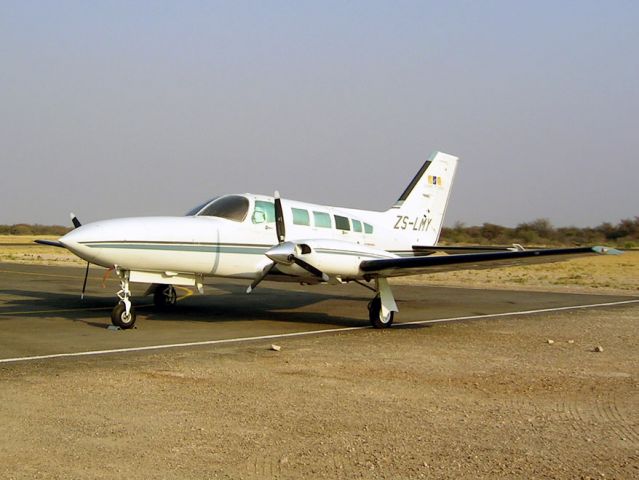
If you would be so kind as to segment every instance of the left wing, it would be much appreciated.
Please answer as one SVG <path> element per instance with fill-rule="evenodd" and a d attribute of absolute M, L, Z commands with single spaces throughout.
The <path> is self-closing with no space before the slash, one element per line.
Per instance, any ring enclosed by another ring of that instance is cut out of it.
<path fill-rule="evenodd" d="M 543 263 L 550 263 L 591 254 L 621 254 L 621 251 L 605 247 L 597 246 L 593 247 L 563 248 L 557 249 L 540 249 L 517 251 L 502 251 L 482 253 L 468 253 L 448 255 L 437 255 L 369 260 L 361 261 L 360 270 L 369 278 L 401 276 L 462 270 L 481 269 Z"/>
<path fill-rule="evenodd" d="M 37 239 L 33 241 L 38 244 L 62 248 L 66 248 L 61 242 L 57 241 L 47 240 Z"/>

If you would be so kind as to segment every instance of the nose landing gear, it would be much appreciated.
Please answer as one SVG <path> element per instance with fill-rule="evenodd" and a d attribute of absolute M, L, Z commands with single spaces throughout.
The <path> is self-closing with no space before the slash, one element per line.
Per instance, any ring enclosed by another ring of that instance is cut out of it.
<path fill-rule="evenodd" d="M 113 325 L 117 326 L 123 329 L 130 329 L 135 325 L 136 317 L 135 309 L 130 301 L 131 293 L 129 287 L 129 271 L 121 269 L 116 266 L 115 271 L 121 282 L 121 289 L 116 293 L 120 301 L 114 308 L 111 315 Z"/>

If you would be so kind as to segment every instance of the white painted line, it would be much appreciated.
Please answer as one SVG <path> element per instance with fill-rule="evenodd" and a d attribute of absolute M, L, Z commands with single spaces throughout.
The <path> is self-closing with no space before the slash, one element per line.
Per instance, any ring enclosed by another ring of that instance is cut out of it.
<path fill-rule="evenodd" d="M 450 318 L 398 323 L 397 325 L 406 325 L 423 324 L 449 322 L 487 318 L 491 318 L 511 316 L 562 311 L 568 310 L 585 309 L 628 304 L 639 303 L 639 299 L 635 299 L 633 300 L 628 300 L 604 303 L 569 306 L 523 311 L 507 312 L 492 314 L 467 316 Z"/>
<path fill-rule="evenodd" d="M 194 342 L 159 345 L 103 350 L 20 357 L 0 359 L 0 363 L 10 363 L 39 360 L 74 357 L 91 356 L 110 354 L 136 352 L 177 348 L 215 345 L 287 338 L 368 329 L 372 326 L 359 326 L 357 327 L 347 327 L 319 330 L 257 336 Z M 483 319 L 552 312 L 581 309 L 585 309 L 639 303 L 639 299 L 632 300 L 551 308 L 490 314 L 455 317 L 398 323 L 397 326 L 427 324 Z"/>

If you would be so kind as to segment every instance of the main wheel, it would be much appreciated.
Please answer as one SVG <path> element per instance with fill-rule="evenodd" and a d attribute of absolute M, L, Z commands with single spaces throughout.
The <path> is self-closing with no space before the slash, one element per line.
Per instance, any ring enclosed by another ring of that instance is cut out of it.
<path fill-rule="evenodd" d="M 381 299 L 379 295 L 370 302 L 369 307 L 369 318 L 371 323 L 373 327 L 378 329 L 391 327 L 394 317 L 394 312 L 390 312 L 385 317 L 382 313 L 381 304 Z"/>
<path fill-rule="evenodd" d="M 123 302 L 119 302 L 113 309 L 111 317 L 113 325 L 117 326 L 123 329 L 129 329 L 133 327 L 135 323 L 136 319 L 136 315 L 134 307 L 131 305 L 129 313 L 127 315 L 125 306 Z"/>
<path fill-rule="evenodd" d="M 171 285 L 158 285 L 154 293 L 154 303 L 156 307 L 161 307 L 172 306 L 176 304 L 177 300 L 177 294 L 175 288 Z"/>

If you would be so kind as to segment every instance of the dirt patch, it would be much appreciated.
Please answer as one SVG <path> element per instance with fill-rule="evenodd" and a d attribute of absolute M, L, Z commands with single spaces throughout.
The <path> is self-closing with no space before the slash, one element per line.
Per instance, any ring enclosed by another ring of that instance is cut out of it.
<path fill-rule="evenodd" d="M 639 472 L 639 355 L 638 306 L 595 311 L 575 311 L 549 316 L 539 315 L 378 331 L 369 330 L 337 335 L 281 340 L 281 352 L 270 351 L 270 342 L 154 354 L 136 354 L 18 364 L 0 366 L 0 478 L 14 478 L 488 478 L 638 478 Z M 593 352 L 596 345 L 604 346 L 603 352 Z"/>

